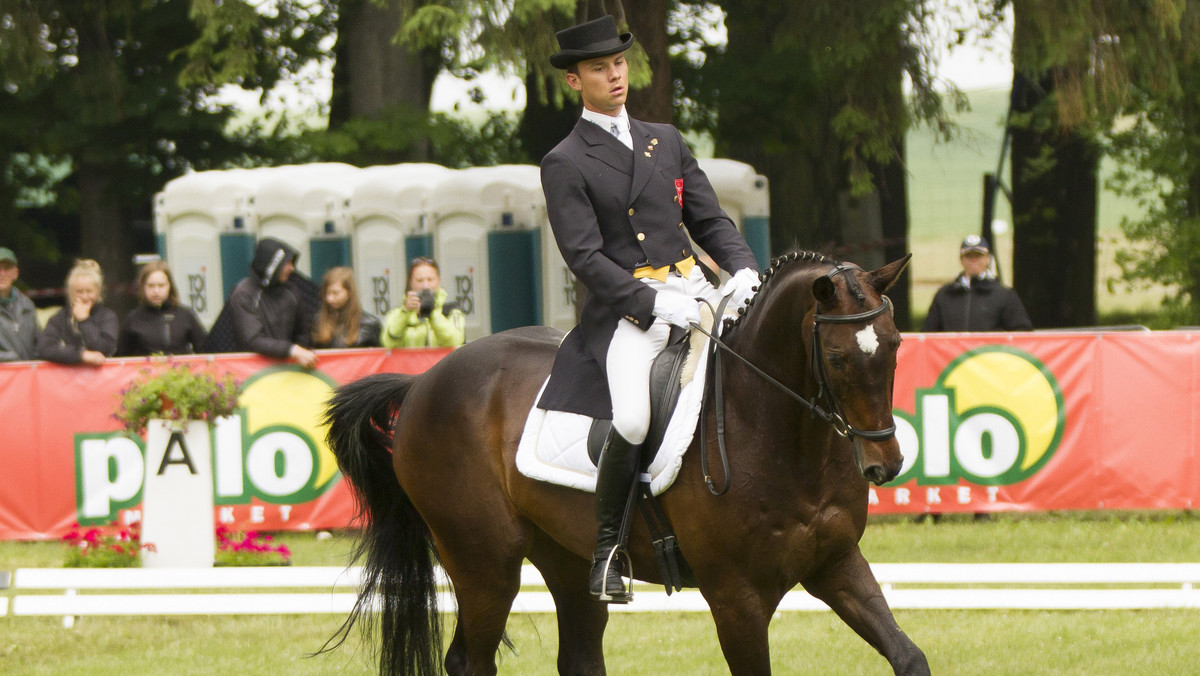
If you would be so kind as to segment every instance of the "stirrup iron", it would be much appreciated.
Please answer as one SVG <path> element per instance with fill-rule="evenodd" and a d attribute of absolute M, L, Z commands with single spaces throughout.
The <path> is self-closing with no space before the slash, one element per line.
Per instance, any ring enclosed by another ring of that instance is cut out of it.
<path fill-rule="evenodd" d="M 631 557 L 623 546 L 618 545 L 611 550 L 604 562 L 601 577 L 602 582 L 600 594 L 592 598 L 601 602 L 622 604 L 631 602 L 633 597 L 632 586 L 633 581 Z M 629 574 L 629 580 L 627 585 L 624 576 L 618 576 L 622 586 L 621 592 L 614 595 L 609 593 L 608 587 L 609 573 L 617 556 L 622 558 Z"/>

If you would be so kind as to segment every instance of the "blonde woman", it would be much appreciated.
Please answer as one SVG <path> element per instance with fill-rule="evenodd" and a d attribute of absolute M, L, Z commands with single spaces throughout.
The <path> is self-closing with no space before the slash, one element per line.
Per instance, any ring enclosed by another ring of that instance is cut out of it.
<path fill-rule="evenodd" d="M 39 359 L 66 364 L 84 364 L 98 367 L 116 352 L 119 323 L 115 312 L 103 305 L 103 278 L 99 264 L 92 260 L 84 259 L 76 262 L 66 278 L 67 305 L 51 318 L 38 338 L 36 352 Z"/>
<path fill-rule="evenodd" d="M 321 348 L 378 347 L 382 323 L 373 314 L 362 312 L 352 271 L 349 267 L 339 266 L 328 270 L 323 277 L 321 289 L 321 306 L 313 326 L 313 347 Z"/>

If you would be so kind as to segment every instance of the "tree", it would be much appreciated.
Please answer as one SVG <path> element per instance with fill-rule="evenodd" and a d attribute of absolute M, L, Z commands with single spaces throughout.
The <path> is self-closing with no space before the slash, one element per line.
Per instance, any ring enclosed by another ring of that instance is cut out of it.
<path fill-rule="evenodd" d="M 1120 194 L 1134 198 L 1142 205 L 1143 217 L 1123 221 L 1123 231 L 1133 245 L 1117 253 L 1125 282 L 1132 286 L 1166 285 L 1170 291 L 1164 302 L 1168 311 L 1166 319 L 1172 325 L 1200 325 L 1200 110 L 1200 66 L 1194 58 L 1200 48 L 1200 7 L 1182 1 L 1169 3 L 1172 12 L 1162 12 L 1157 26 L 1143 26 L 1135 33 L 1131 28 L 1120 36 L 1119 49 L 1133 75 L 1126 93 L 1124 124 L 1109 135 L 1109 151 L 1121 164 L 1110 186 Z"/>
<path fill-rule="evenodd" d="M 1188 143 L 1178 136 L 1163 156 L 1160 141 L 1175 132 L 1189 133 L 1187 126 L 1189 95 L 1185 93 L 1195 52 L 1195 12 L 1186 0 L 1166 0 L 1147 7 L 1145 3 L 1127 0 L 1056 0 L 1052 2 L 1011 1 L 1014 21 L 1014 96 L 1013 135 L 1014 285 L 1023 297 L 1037 300 L 1027 304 L 1034 326 L 1077 326 L 1095 323 L 1095 286 L 1097 174 L 1102 137 L 1111 135 L 1119 157 L 1137 163 L 1156 180 L 1175 182 L 1162 211 L 1152 211 L 1149 219 L 1129 226 L 1134 240 L 1150 238 L 1163 256 L 1127 252 L 1120 258 L 1131 275 L 1148 272 L 1159 278 L 1158 264 L 1172 259 L 1175 273 L 1190 269 L 1185 259 L 1194 239 L 1179 235 L 1190 230 L 1187 205 L 1192 184 L 1188 171 L 1171 158 Z M 1137 174 L 1126 171 L 1118 175 L 1135 181 L 1123 184 L 1137 195 L 1148 195 L 1151 187 L 1135 188 Z M 1115 123 L 1127 124 L 1136 120 L 1132 134 L 1113 133 Z M 1167 279 L 1187 286 L 1186 273 Z M 1153 119 L 1162 124 L 1161 131 L 1144 125 Z M 1002 0 L 993 5 L 1001 9 L 1011 4 Z M 1166 215 L 1171 224 L 1156 222 Z"/>
<path fill-rule="evenodd" d="M 426 4 L 414 12 L 402 31 L 403 38 L 424 45 L 441 44 L 449 72 L 469 80 L 488 68 L 520 74 L 526 82 L 527 106 L 517 132 L 528 155 L 535 163 L 569 132 L 578 116 L 577 95 L 565 85 L 561 72 L 549 66 L 548 57 L 558 49 L 555 32 L 571 25 L 613 13 L 621 29 L 632 29 L 638 41 L 628 54 L 631 66 L 629 110 L 640 119 L 670 122 L 672 110 L 667 31 L 667 0 L 634 0 L 613 3 L 602 0 L 516 0 L 510 3 L 493 0 L 443 0 Z"/>
<path fill-rule="evenodd" d="M 275 82 L 281 70 L 279 54 L 294 54 L 287 50 L 269 50 L 237 30 L 207 30 L 214 25 L 231 25 L 220 21 L 202 26 L 196 23 L 207 9 L 219 14 L 235 9 L 238 3 L 186 2 L 163 0 L 85 0 L 29 2 L 0 0 L 0 64 L 5 87 L 0 93 L 0 137 L 9 166 L 22 169 L 4 174 L 7 195 L 36 192 L 42 202 L 79 217 L 79 250 L 63 252 L 97 259 L 111 286 L 133 279 L 132 253 L 154 249 L 149 213 L 154 192 L 188 167 L 206 168 L 247 159 L 263 147 L 250 138 L 225 135 L 231 111 L 208 100 L 221 76 L 238 69 L 247 85 Z M 272 46 L 299 45 L 292 22 L 298 15 L 283 12 L 255 24 L 260 31 L 290 36 Z M 229 43 L 239 45 L 239 55 L 260 61 L 234 69 L 230 59 L 204 59 Z M 117 305 L 131 300 L 116 295 Z M 247 80 L 245 73 L 261 73 Z M 177 58 L 190 53 L 194 59 Z"/>
<path fill-rule="evenodd" d="M 627 104 L 630 115 L 637 119 L 650 122 L 669 123 L 674 120 L 674 108 L 672 99 L 673 83 L 669 53 L 668 18 L 668 0 L 631 0 L 624 4 L 629 28 L 637 39 L 639 45 L 646 55 L 650 76 L 650 83 L 630 96 Z"/>
<path fill-rule="evenodd" d="M 866 265 L 883 260 L 882 249 L 892 256 L 907 249 L 907 209 L 903 171 L 903 134 L 916 121 L 941 119 L 941 96 L 934 90 L 929 72 L 929 51 L 913 30 L 925 22 L 924 3 L 890 0 L 849 3 L 781 3 L 764 0 L 725 3 L 728 46 L 724 53 L 711 54 L 716 73 L 711 82 L 717 92 L 717 153 L 750 163 L 769 177 L 771 193 L 772 248 L 777 251 L 798 245 L 808 248 L 867 245 L 851 253 Z M 897 319 L 903 328 L 909 323 L 907 277 L 893 293 L 898 305 Z M 901 81 L 906 72 L 914 85 L 915 105 L 906 107 Z"/>
<path fill-rule="evenodd" d="M 1090 48 L 1097 36 L 1095 17 L 1071 2 L 1043 3 L 1013 0 L 1014 26 L 1013 44 L 1014 79 L 1009 130 L 1012 138 L 1011 180 L 1014 227 L 1013 286 L 1026 303 L 1034 327 L 1085 326 L 1096 322 L 1095 293 L 1098 147 L 1087 123 L 1100 121 L 1088 116 L 1083 86 L 1089 64 Z"/>
<path fill-rule="evenodd" d="M 1095 286 L 1099 148 L 1094 138 L 1083 129 L 1065 129 L 1056 123 L 1051 104 L 1056 85 L 1053 76 L 1044 77 L 1035 83 L 1019 73 L 1014 78 L 1011 133 L 1012 210 L 1014 223 L 1013 258 L 1013 286 L 1025 302 L 1034 327 L 1081 326 L 1096 324 Z M 1014 32 L 1014 45 L 1019 44 L 1020 29 Z"/>
<path fill-rule="evenodd" d="M 363 164 L 387 164 L 403 161 L 423 161 L 429 159 L 430 148 L 428 140 L 420 134 L 428 112 L 434 81 L 443 66 L 437 45 L 418 47 L 409 42 L 397 40 L 405 17 L 414 11 L 417 1 L 379 2 L 375 0 L 339 0 L 337 33 L 329 125 L 331 131 L 343 130 L 352 120 L 358 122 L 357 136 L 361 143 L 359 152 L 347 159 Z"/>

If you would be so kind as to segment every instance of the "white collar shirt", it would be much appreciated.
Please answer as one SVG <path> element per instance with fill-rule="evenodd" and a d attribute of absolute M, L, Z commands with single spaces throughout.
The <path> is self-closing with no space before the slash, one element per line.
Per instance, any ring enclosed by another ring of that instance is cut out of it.
<path fill-rule="evenodd" d="M 623 106 L 617 116 L 610 116 L 584 108 L 582 112 L 582 118 L 598 125 L 607 132 L 612 133 L 628 148 L 632 151 L 633 143 L 629 125 L 629 120 L 626 110 Z M 616 132 L 613 132 L 613 125 L 616 125 Z"/>

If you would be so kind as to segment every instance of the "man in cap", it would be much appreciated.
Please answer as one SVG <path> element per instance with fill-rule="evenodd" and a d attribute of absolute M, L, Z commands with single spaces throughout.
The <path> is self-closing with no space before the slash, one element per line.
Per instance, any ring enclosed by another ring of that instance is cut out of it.
<path fill-rule="evenodd" d="M 19 273 L 17 258 L 11 249 L 0 246 L 0 361 L 30 360 L 35 358 L 35 345 L 38 332 L 37 313 L 33 302 L 19 291 L 15 286 Z"/>
<path fill-rule="evenodd" d="M 676 129 L 672 125 L 641 122 L 627 116 L 628 70 L 625 53 L 633 44 L 632 33 L 618 34 L 614 18 L 606 16 L 557 32 L 560 50 L 549 59 L 554 67 L 565 70 L 565 82 L 582 96 L 583 114 L 571 133 L 541 161 L 541 175 L 550 223 L 565 262 L 587 289 L 579 323 L 563 341 L 538 407 L 613 420 L 598 466 L 596 485 L 597 543 L 588 585 L 593 599 L 628 603 L 632 596 L 624 587 L 616 551 L 621 545 L 618 535 L 627 498 L 639 466 L 640 446 L 647 436 L 650 421 L 649 372 L 652 361 L 665 346 L 671 325 L 686 327 L 700 320 L 698 296 L 714 303 L 727 294 L 734 309 L 747 303 L 759 281 L 754 255 L 730 219 L 720 207 L 713 188 Z M 708 281 L 696 261 L 688 234 L 731 276 L 721 295 Z"/>
<path fill-rule="evenodd" d="M 978 235 L 968 235 L 960 244 L 960 260 L 963 271 L 958 277 L 941 287 L 936 293 L 922 327 L 923 332 L 960 331 L 1023 331 L 1032 329 L 1032 324 L 1020 299 L 1014 290 L 1001 284 L 991 269 L 991 253 L 987 240 Z"/>

